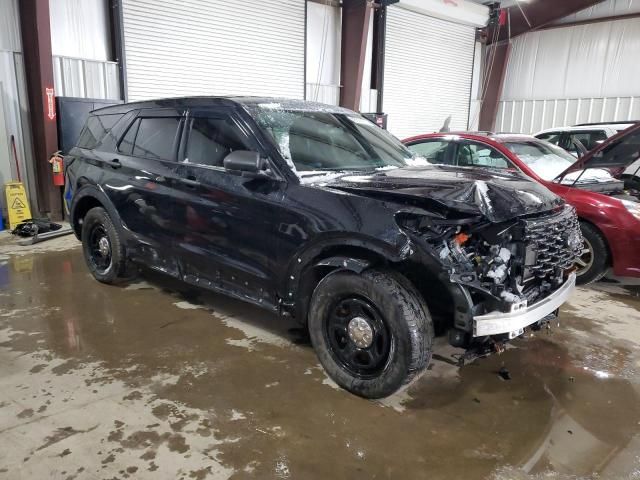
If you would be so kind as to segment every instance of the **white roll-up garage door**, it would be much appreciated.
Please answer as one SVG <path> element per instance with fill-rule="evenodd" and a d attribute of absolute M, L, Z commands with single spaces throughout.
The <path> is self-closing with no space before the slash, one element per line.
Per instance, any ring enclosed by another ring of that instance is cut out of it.
<path fill-rule="evenodd" d="M 448 116 L 452 117 L 450 125 L 451 130 L 463 130 L 467 128 L 473 68 L 475 33 L 474 27 L 435 18 L 391 5 L 388 9 L 385 55 L 384 97 L 384 110 L 388 115 L 388 129 L 400 138 L 422 133 L 438 131 Z"/>
<path fill-rule="evenodd" d="M 123 0 L 124 37 L 129 100 L 189 95 L 252 95 L 303 98 L 304 93 L 305 0 L 262 0 L 258 2 L 237 0 Z"/>

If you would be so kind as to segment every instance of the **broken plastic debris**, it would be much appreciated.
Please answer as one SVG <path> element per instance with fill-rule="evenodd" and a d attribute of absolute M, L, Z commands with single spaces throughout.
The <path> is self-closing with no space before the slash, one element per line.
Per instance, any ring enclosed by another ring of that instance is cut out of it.
<path fill-rule="evenodd" d="M 511 378 L 510 373 L 505 367 L 501 367 L 499 371 L 498 370 L 498 375 L 504 380 L 510 380 Z"/>

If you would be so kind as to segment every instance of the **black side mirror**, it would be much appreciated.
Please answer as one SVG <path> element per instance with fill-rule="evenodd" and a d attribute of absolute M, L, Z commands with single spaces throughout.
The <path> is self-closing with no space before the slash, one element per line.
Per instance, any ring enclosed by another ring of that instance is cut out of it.
<path fill-rule="evenodd" d="M 224 168 L 227 170 L 256 175 L 263 171 L 264 171 L 264 161 L 258 152 L 242 150 L 236 150 L 228 154 L 223 161 Z"/>

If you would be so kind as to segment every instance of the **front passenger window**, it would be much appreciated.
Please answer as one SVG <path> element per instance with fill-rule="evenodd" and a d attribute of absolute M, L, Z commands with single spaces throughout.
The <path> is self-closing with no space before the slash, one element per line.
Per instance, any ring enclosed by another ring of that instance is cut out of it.
<path fill-rule="evenodd" d="M 446 152 L 449 145 L 449 142 L 441 140 L 428 140 L 408 145 L 408 149 L 417 155 L 425 159 L 432 164 L 443 164 L 447 163 Z"/>
<path fill-rule="evenodd" d="M 487 167 L 503 169 L 516 168 L 506 157 L 496 150 L 489 146 L 477 143 L 469 142 L 459 144 L 457 152 L 457 165 L 469 167 Z"/>
<path fill-rule="evenodd" d="M 223 160 L 230 152 L 238 150 L 253 150 L 247 144 L 241 131 L 230 117 L 209 118 L 201 117 L 194 117 L 189 132 L 184 162 L 215 167 L 223 167 Z"/>

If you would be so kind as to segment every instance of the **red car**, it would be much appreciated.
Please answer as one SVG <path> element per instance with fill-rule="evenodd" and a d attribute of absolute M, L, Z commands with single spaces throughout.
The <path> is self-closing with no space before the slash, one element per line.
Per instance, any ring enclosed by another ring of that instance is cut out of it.
<path fill-rule="evenodd" d="M 542 140 L 523 135 L 479 133 L 439 133 L 416 136 L 403 141 L 416 155 L 432 163 L 492 169 L 504 172 L 521 172 L 544 185 L 576 208 L 586 246 L 577 266 L 578 283 L 584 284 L 599 280 L 610 268 L 617 277 L 640 277 L 640 182 L 640 123 L 609 139 L 578 160 L 561 148 Z"/>

